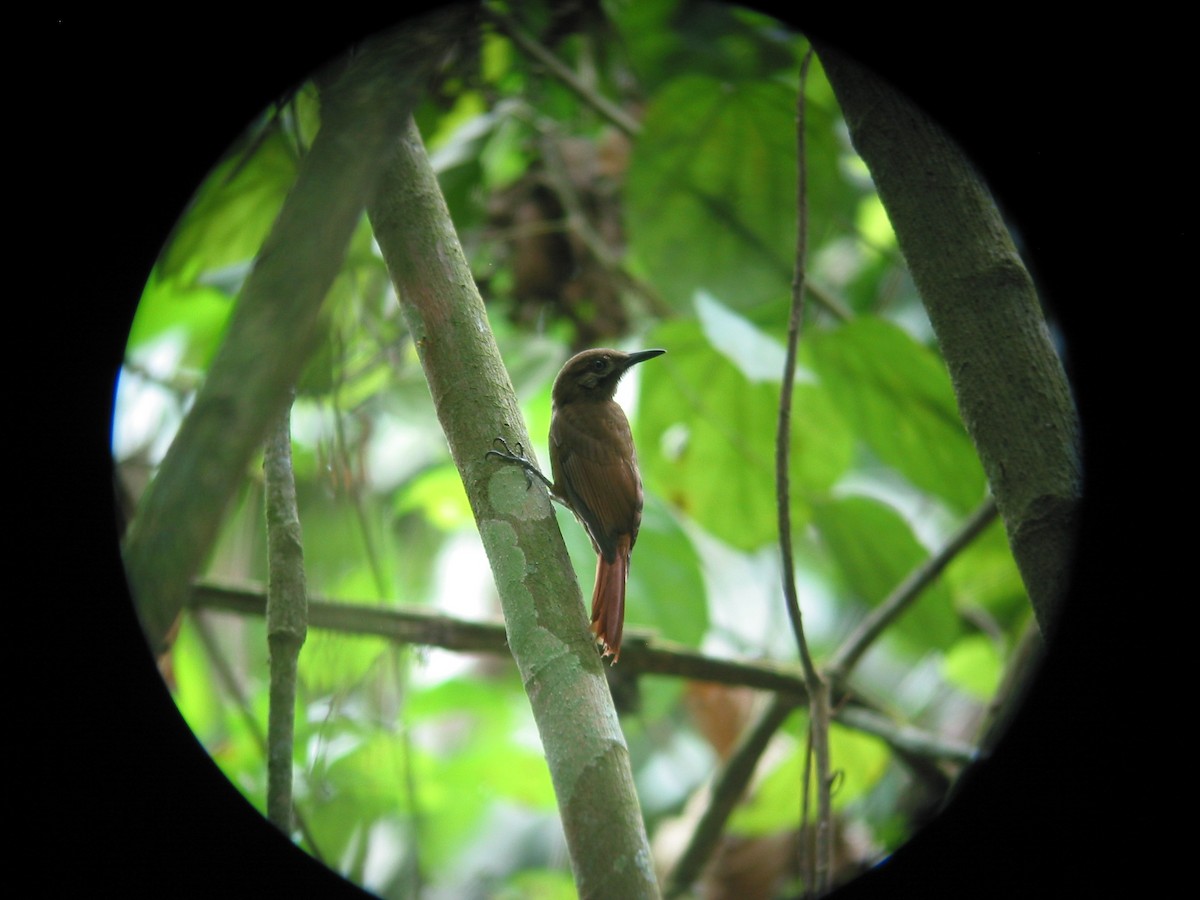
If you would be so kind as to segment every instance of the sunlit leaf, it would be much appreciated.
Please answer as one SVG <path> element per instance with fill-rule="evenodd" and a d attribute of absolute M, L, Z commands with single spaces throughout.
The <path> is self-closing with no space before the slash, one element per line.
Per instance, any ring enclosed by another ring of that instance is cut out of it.
<path fill-rule="evenodd" d="M 421 754 L 418 803 L 431 829 L 425 835 L 431 858 L 443 864 L 457 851 L 479 821 L 485 809 L 500 799 L 532 809 L 554 810 L 555 794 L 541 749 L 513 741 L 513 727 L 524 726 L 532 730 L 532 716 L 518 682 L 462 681 L 448 682 L 414 694 L 409 704 L 410 721 L 418 723 L 420 734 L 440 736 L 438 751 Z"/>
<path fill-rule="evenodd" d="M 192 620 L 186 617 L 181 622 L 178 635 L 172 647 L 171 660 L 172 673 L 175 685 L 173 697 L 180 712 L 191 729 L 202 742 L 215 742 L 223 734 L 223 706 L 220 696 L 212 690 L 209 681 L 211 674 L 209 662 Z"/>
<path fill-rule="evenodd" d="M 579 895 L 573 879 L 568 871 L 544 869 L 527 869 L 516 874 L 497 890 L 494 896 L 495 900 L 575 900 Z"/>
<path fill-rule="evenodd" d="M 993 641 L 984 635 L 974 634 L 958 640 L 945 655 L 942 668 L 945 679 L 980 701 L 986 701 L 994 695 L 1002 677 L 1003 664 L 998 650 Z"/>
<path fill-rule="evenodd" d="M 127 353 L 131 359 L 138 360 L 142 351 L 154 341 L 169 336 L 180 341 L 183 351 L 179 356 L 179 366 L 186 368 L 205 368 L 215 351 L 233 308 L 232 298 L 224 291 L 212 286 L 182 283 L 177 280 L 163 279 L 156 270 L 146 284 L 133 321 L 127 344 Z"/>
<path fill-rule="evenodd" d="M 454 531 L 472 524 L 474 520 L 459 472 L 453 464 L 447 464 L 427 470 L 410 481 L 396 495 L 395 509 L 398 514 L 421 512 L 428 521 L 447 532 Z"/>
<path fill-rule="evenodd" d="M 674 321 L 660 326 L 650 335 L 654 344 L 668 349 L 667 355 L 656 361 L 655 376 L 643 379 L 640 409 L 639 461 L 653 490 L 716 536 L 737 548 L 751 550 L 776 539 L 775 448 L 779 398 L 779 382 L 752 381 L 728 356 L 713 347 L 698 322 Z M 790 464 L 793 518 L 798 529 L 809 519 L 808 498 L 825 493 L 845 471 L 851 460 L 852 440 L 844 422 L 820 384 L 798 383 L 794 388 Z"/>
<path fill-rule="evenodd" d="M 786 350 L 782 344 L 756 327 L 750 322 L 727 308 L 706 291 L 697 291 L 695 303 L 697 315 L 705 336 L 712 347 L 734 363 L 749 381 L 780 382 L 786 362 Z M 800 380 L 812 381 L 811 376 Z"/>
<path fill-rule="evenodd" d="M 388 652 L 389 645 L 380 638 L 352 637 L 318 629 L 311 629 L 308 634 L 298 661 L 298 677 L 310 691 L 319 694 L 336 690 L 348 683 L 354 683 L 363 679 L 384 653 Z"/>
<path fill-rule="evenodd" d="M 765 835 L 798 828 L 800 823 L 800 798 L 804 781 L 806 742 L 799 740 L 791 752 L 754 786 L 748 800 L 738 807 L 730 818 L 728 828 L 733 833 L 745 836 Z M 874 787 L 886 770 L 890 754 L 886 745 L 877 738 L 832 723 L 829 730 L 829 747 L 831 770 L 836 778 L 832 799 L 834 809 L 841 809 Z M 810 788 L 810 797 L 816 797 L 815 782 Z M 815 766 L 809 765 L 810 778 L 814 777 Z"/>

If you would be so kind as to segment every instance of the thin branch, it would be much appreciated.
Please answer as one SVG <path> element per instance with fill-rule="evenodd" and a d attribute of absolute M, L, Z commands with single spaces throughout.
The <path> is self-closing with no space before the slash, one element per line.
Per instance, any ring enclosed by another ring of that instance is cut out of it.
<path fill-rule="evenodd" d="M 639 123 L 618 106 L 597 92 L 587 84 L 570 68 L 540 43 L 522 30 L 516 21 L 507 15 L 491 7 L 483 6 L 483 16 L 491 22 L 523 51 L 543 66 L 554 76 L 602 115 L 628 135 L 635 136 L 641 131 Z"/>
<path fill-rule="evenodd" d="M 816 300 L 818 305 L 830 313 L 841 322 L 847 322 L 853 319 L 854 315 L 843 300 L 836 295 L 832 290 L 810 279 L 806 279 L 805 288 L 808 294 Z"/>
<path fill-rule="evenodd" d="M 714 782 L 710 801 L 695 829 L 686 849 L 665 881 L 664 897 L 673 898 L 682 895 L 699 877 L 704 866 L 711 857 L 729 816 L 741 798 L 770 739 L 798 704 L 798 698 L 792 696 L 776 695 L 754 724 L 745 731 L 741 740 Z"/>
<path fill-rule="evenodd" d="M 381 607 L 310 599 L 308 605 L 308 626 L 351 635 L 381 637 L 394 642 L 433 646 L 454 651 L 510 655 L 505 626 L 502 622 L 476 622 L 460 619 L 423 608 L 407 606 Z M 800 704 L 805 703 L 804 682 L 795 670 L 763 662 L 747 662 L 710 657 L 640 631 L 627 631 L 621 662 L 622 672 L 676 676 L 696 680 L 791 694 Z M 190 608 L 262 616 L 266 601 L 261 590 L 226 586 L 210 583 L 195 584 L 190 601 Z"/>
<path fill-rule="evenodd" d="M 965 764 L 975 761 L 979 755 L 978 749 L 969 744 L 941 737 L 911 726 L 895 723 L 883 716 L 859 706 L 845 706 L 832 717 L 841 724 L 880 738 L 897 751 L 903 751 L 915 756 Z"/>
<path fill-rule="evenodd" d="M 268 753 L 268 741 L 261 728 L 261 723 L 251 708 L 251 704 L 241 690 L 238 679 L 220 647 L 205 617 L 200 615 L 190 618 L 204 648 L 218 683 L 231 699 L 249 734 L 265 759 Z M 320 850 L 301 812 L 293 803 L 291 814 L 293 823 L 301 836 L 301 843 L 314 858 L 323 863 L 328 864 Z"/>
<path fill-rule="evenodd" d="M 377 636 L 394 642 L 434 646 L 461 652 L 508 653 L 503 622 L 473 622 L 455 618 L 421 608 L 403 606 L 383 607 L 309 598 L 309 627 L 358 636 Z M 190 608 L 229 612 L 245 616 L 263 616 L 265 607 L 265 596 L 260 588 L 233 587 L 204 582 L 194 585 L 190 600 Z"/>
<path fill-rule="evenodd" d="M 810 892 L 816 881 L 815 868 L 819 850 L 817 846 L 817 829 L 802 828 L 798 830 L 796 847 L 797 863 L 797 871 L 801 873 Z M 810 717 L 805 733 L 804 763 L 802 769 L 800 819 L 801 825 L 808 822 L 811 803 L 812 768 L 815 754 L 813 745 L 814 733 L 813 723 Z"/>
<path fill-rule="evenodd" d="M 791 534 L 789 466 L 791 435 L 791 411 L 798 344 L 802 322 L 807 248 L 807 200 L 804 125 L 804 89 L 808 67 L 812 54 L 810 49 L 802 63 L 798 107 L 798 179 L 797 198 L 798 220 L 796 255 L 787 337 L 787 349 L 781 389 L 776 444 L 776 497 L 779 537 L 782 560 L 782 579 L 786 605 L 808 684 L 813 687 L 820 680 L 805 638 L 795 582 Z"/>
<path fill-rule="evenodd" d="M 828 733 L 829 721 L 828 688 L 817 671 L 805 637 L 795 583 L 790 514 L 789 457 L 791 438 L 791 410 L 798 345 L 803 318 L 808 234 L 807 200 L 806 111 L 805 95 L 807 76 L 813 53 L 810 46 L 800 66 L 797 106 L 797 240 L 788 329 L 786 358 L 781 391 L 776 450 L 776 484 L 783 587 L 787 609 L 798 647 L 809 698 L 812 742 L 817 772 L 817 804 L 815 874 L 809 886 L 817 895 L 826 893 L 829 886 L 832 849 L 832 812 L 830 791 Z"/>
<path fill-rule="evenodd" d="M 501 622 L 475 622 L 412 606 L 368 606 L 342 601 L 308 599 L 308 626 L 350 636 L 376 636 L 397 644 L 408 643 L 467 653 L 485 653 L 510 657 L 505 627 Z M 794 668 L 763 661 L 751 662 L 710 657 L 673 642 L 661 640 L 645 630 L 626 631 L 622 652 L 621 675 L 630 678 L 640 675 L 666 676 L 773 692 L 797 709 L 808 704 L 803 677 Z M 844 725 L 878 736 L 894 748 L 936 760 L 961 761 L 966 754 L 974 758 L 975 750 L 906 725 L 895 725 L 859 696 L 839 699 L 840 708 L 832 717 Z M 187 608 L 197 611 L 224 612 L 244 616 L 264 616 L 267 599 L 261 590 L 204 582 L 195 584 Z M 222 682 L 232 685 L 232 674 Z"/>
<path fill-rule="evenodd" d="M 621 666 L 625 672 L 680 677 L 690 680 L 746 687 L 789 695 L 800 705 L 807 704 L 807 695 L 802 675 L 791 666 L 776 665 L 765 661 L 750 662 L 711 657 L 676 643 L 664 640 L 642 631 L 627 629 L 623 640 Z"/>
<path fill-rule="evenodd" d="M 828 678 L 836 684 L 844 680 L 867 649 L 911 604 L 929 584 L 933 582 L 955 556 L 973 541 L 995 518 L 997 510 L 993 499 L 989 497 L 967 520 L 940 551 L 922 563 L 877 607 L 870 613 L 846 639 L 834 654 L 825 671 Z"/>
<path fill-rule="evenodd" d="M 269 702 L 267 748 L 268 777 L 267 800 L 268 819 L 288 836 L 292 830 L 292 793 L 297 670 L 299 654 L 307 634 L 306 579 L 292 465 L 289 405 L 279 416 L 266 444 L 264 455 L 265 497 L 268 546 L 269 582 L 265 614 L 269 657 Z"/>

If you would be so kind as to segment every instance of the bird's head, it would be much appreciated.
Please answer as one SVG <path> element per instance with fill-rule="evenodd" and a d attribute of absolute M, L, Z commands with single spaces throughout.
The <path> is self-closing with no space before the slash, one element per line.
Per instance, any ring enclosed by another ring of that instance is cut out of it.
<path fill-rule="evenodd" d="M 621 378 L 632 366 L 665 353 L 664 349 L 650 349 L 630 353 L 608 348 L 598 348 L 582 351 L 569 359 L 556 378 L 552 393 L 554 404 L 558 406 L 579 400 L 606 401 L 612 399 Z"/>

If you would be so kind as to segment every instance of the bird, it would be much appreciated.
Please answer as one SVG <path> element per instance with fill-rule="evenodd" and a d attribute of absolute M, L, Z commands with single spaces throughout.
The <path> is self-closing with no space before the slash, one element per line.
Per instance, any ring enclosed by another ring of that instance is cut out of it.
<path fill-rule="evenodd" d="M 666 353 L 664 349 L 651 349 L 628 353 L 608 348 L 584 349 L 565 362 L 552 387 L 552 411 L 549 440 L 552 479 L 548 478 L 518 450 L 513 452 L 503 438 L 496 438 L 505 451 L 493 449 L 486 454 L 522 465 L 529 480 L 534 475 L 546 485 L 552 497 L 569 509 L 586 529 L 598 558 L 591 608 L 591 630 L 601 648 L 601 657 L 612 656 L 614 665 L 619 660 L 623 627 L 626 583 L 632 552 L 640 527 L 643 504 L 643 489 L 629 422 L 613 396 L 621 379 L 632 366 Z"/>

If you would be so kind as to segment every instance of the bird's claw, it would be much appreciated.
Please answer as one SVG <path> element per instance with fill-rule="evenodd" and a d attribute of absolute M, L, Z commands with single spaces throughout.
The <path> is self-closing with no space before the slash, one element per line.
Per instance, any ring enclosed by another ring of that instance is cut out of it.
<path fill-rule="evenodd" d="M 523 447 L 520 443 L 516 443 L 516 452 L 512 449 L 504 438 L 497 436 L 493 442 L 493 448 L 488 450 L 485 454 L 485 458 L 493 456 L 505 461 L 517 464 L 523 469 L 527 483 L 527 490 L 532 487 L 535 476 L 550 489 L 551 483 L 540 471 L 533 462 L 524 455 Z M 494 448 L 497 443 L 503 447 L 503 452 Z"/>
<path fill-rule="evenodd" d="M 517 449 L 515 453 L 502 436 L 497 436 L 493 441 L 493 447 L 484 456 L 494 456 L 512 461 L 527 461 L 523 454 L 523 448 L 521 444 L 517 443 Z M 494 447 L 498 443 L 504 448 L 504 452 L 498 451 Z"/>
<path fill-rule="evenodd" d="M 497 436 L 493 441 L 493 448 L 488 450 L 484 458 L 494 456 L 507 462 L 516 463 L 522 467 L 527 483 L 527 490 L 533 486 L 533 464 L 523 453 L 523 446 L 518 442 L 514 451 L 502 436 Z M 504 448 L 503 452 L 494 448 L 497 443 Z"/>

